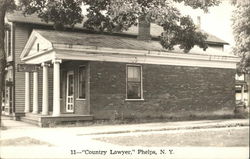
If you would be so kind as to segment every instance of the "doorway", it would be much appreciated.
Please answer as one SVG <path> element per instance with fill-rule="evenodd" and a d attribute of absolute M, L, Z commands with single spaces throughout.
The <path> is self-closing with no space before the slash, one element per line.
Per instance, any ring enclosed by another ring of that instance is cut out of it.
<path fill-rule="evenodd" d="M 67 91 L 66 96 L 66 112 L 73 113 L 74 111 L 74 72 L 72 71 L 68 71 L 67 74 L 67 86 L 66 93 Z"/>

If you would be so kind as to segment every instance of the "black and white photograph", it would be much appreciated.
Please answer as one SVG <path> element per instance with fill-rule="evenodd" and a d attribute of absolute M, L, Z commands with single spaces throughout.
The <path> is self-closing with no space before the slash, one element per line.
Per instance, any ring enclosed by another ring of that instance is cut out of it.
<path fill-rule="evenodd" d="M 155 159 L 249 159 L 249 118 L 250 96 L 250 0 L 244 0 L 0 0 L 0 159 Z"/>

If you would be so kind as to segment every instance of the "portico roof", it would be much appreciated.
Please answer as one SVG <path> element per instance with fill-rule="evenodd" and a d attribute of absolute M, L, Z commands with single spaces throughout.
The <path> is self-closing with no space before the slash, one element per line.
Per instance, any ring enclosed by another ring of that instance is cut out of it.
<path fill-rule="evenodd" d="M 25 63 L 30 63 L 37 64 L 53 60 L 53 59 L 72 60 L 108 61 L 114 62 L 140 63 L 173 65 L 194 66 L 205 67 L 236 68 L 236 64 L 239 60 L 239 58 L 214 49 L 209 49 L 205 51 L 196 47 L 187 54 L 184 53 L 177 47 L 171 52 L 163 48 L 159 42 L 154 40 L 148 41 L 142 41 L 135 38 L 102 34 L 94 34 L 79 32 L 71 32 L 48 30 L 33 30 L 33 31 L 22 53 L 21 58 Z M 210 65 L 212 61 L 214 65 Z"/>

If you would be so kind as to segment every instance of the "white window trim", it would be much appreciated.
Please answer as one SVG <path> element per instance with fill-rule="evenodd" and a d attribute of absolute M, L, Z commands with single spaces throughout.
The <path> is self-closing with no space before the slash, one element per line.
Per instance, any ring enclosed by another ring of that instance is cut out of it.
<path fill-rule="evenodd" d="M 143 77 L 142 79 L 143 75 L 142 77 L 143 74 L 142 65 L 134 64 L 126 64 L 126 97 L 125 101 L 144 101 L 143 90 Z M 128 75 L 128 68 L 129 66 L 140 67 L 141 82 L 141 98 L 139 99 L 128 99 L 127 94 L 128 89 L 127 91 L 128 86 L 127 88 L 128 81 L 128 77 L 127 79 Z"/>
<path fill-rule="evenodd" d="M 76 100 L 81 101 L 86 101 L 86 98 L 78 98 L 80 97 L 76 98 Z"/>
<path fill-rule="evenodd" d="M 80 65 L 78 66 L 78 77 L 77 78 L 78 78 L 78 96 L 77 96 L 76 100 L 86 100 L 86 88 L 85 88 L 85 98 L 81 98 L 79 97 L 80 94 L 79 94 L 79 90 L 80 90 L 80 84 L 79 84 L 80 82 L 79 82 L 80 80 L 79 80 L 79 75 L 81 75 L 79 74 L 80 67 L 85 67 L 86 70 L 86 73 L 87 73 L 87 65 Z M 85 86 L 86 86 L 86 83 L 85 83 Z M 86 82 L 86 81 L 85 81 Z"/>
<path fill-rule="evenodd" d="M 140 98 L 142 99 L 125 99 L 125 101 L 144 101 L 144 98 Z"/>

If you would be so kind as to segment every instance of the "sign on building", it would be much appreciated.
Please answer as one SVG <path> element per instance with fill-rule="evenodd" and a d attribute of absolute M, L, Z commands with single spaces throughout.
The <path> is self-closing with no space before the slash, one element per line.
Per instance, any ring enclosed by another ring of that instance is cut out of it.
<path fill-rule="evenodd" d="M 27 64 L 17 64 L 17 71 L 20 72 L 34 72 L 38 71 L 38 70 L 40 66 L 39 65 Z"/>

